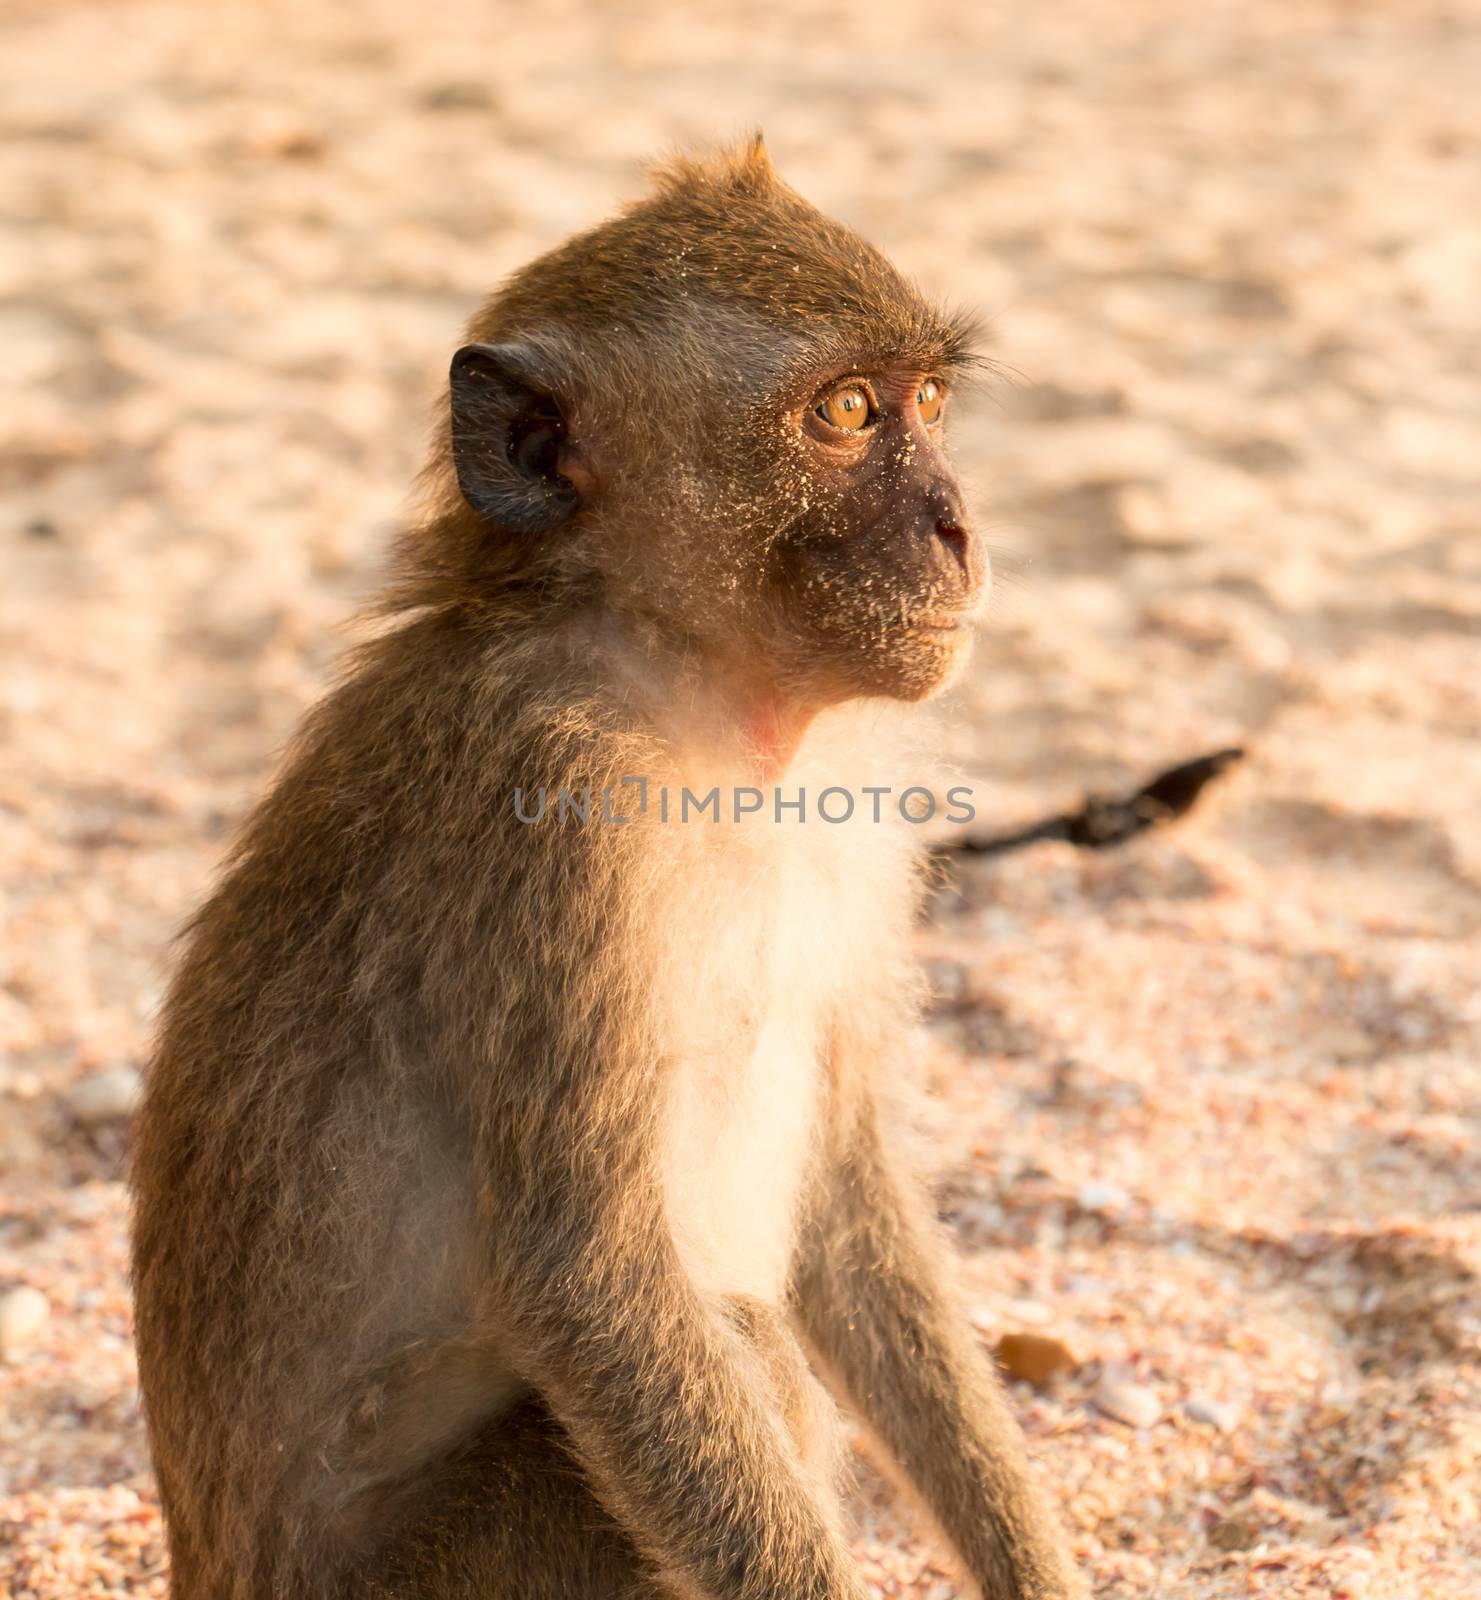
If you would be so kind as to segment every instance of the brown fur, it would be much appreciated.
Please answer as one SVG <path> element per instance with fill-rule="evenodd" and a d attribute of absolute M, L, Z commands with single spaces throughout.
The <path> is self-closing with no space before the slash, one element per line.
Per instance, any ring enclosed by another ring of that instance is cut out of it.
<path fill-rule="evenodd" d="M 364 650 L 306 727 L 197 919 L 170 994 L 137 1135 L 134 1259 L 141 1373 L 179 1600 L 319 1600 L 355 1596 L 824 1600 L 861 1595 L 837 1521 L 831 1409 L 803 1349 L 871 1423 L 988 1597 L 1049 1600 L 1083 1593 L 1031 1479 L 994 1378 L 955 1308 L 927 1203 L 886 1143 L 883 1107 L 912 1016 L 906 945 L 916 896 L 913 842 L 903 824 L 737 823 L 521 824 L 511 796 L 647 779 L 653 792 L 785 777 L 786 786 L 881 782 L 875 699 L 919 699 L 957 668 L 966 636 L 931 619 L 976 605 L 985 577 L 939 445 L 908 407 L 917 383 L 967 360 L 966 331 L 930 309 L 873 250 L 780 184 L 758 144 L 736 156 L 672 166 L 649 199 L 521 272 L 474 322 L 475 351 L 429 474 L 431 510 L 403 548 L 394 629 Z M 882 420 L 866 451 L 820 435 L 810 406 L 821 386 L 844 375 L 877 378 Z M 458 492 L 454 465 L 473 494 L 508 516 L 478 515 Z"/>

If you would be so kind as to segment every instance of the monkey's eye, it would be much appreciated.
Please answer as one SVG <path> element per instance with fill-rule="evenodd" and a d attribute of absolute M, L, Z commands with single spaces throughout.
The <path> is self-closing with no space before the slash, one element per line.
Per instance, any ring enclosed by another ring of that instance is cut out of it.
<path fill-rule="evenodd" d="M 833 391 L 816 407 L 816 414 L 833 426 L 845 431 L 858 431 L 874 420 L 874 410 L 868 391 L 858 384 L 847 384 Z"/>
<path fill-rule="evenodd" d="M 916 395 L 918 413 L 923 423 L 928 427 L 934 427 L 941 419 L 945 397 L 940 385 L 935 379 L 928 379 L 921 386 Z"/>

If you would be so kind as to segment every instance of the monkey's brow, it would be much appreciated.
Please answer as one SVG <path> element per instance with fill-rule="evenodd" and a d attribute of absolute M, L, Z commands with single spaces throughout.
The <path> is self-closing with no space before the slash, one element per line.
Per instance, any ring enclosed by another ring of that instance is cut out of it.
<path fill-rule="evenodd" d="M 814 370 L 825 378 L 832 372 L 916 371 L 952 375 L 968 372 L 990 364 L 980 347 L 983 341 L 980 322 L 965 314 L 931 319 L 925 327 L 887 334 L 882 338 L 847 339 L 827 338 L 811 343 L 810 355 Z"/>
<path fill-rule="evenodd" d="M 973 350 L 948 344 L 855 346 L 844 350 L 814 353 L 810 360 L 796 364 L 785 388 L 808 392 L 848 376 L 879 377 L 888 374 L 912 373 L 950 378 L 964 377 L 991 364 L 986 357 Z"/>

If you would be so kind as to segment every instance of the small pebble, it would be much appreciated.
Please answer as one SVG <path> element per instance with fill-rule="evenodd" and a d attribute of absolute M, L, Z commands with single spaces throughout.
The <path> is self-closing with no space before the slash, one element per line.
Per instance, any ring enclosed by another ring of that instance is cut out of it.
<path fill-rule="evenodd" d="M 1076 1199 L 1080 1209 L 1093 1212 L 1121 1211 L 1129 1206 L 1131 1198 L 1125 1190 L 1113 1183 L 1096 1180 L 1087 1183 L 1079 1189 Z"/>
<path fill-rule="evenodd" d="M 995 1353 L 999 1363 L 1009 1375 L 1041 1387 L 1058 1374 L 1074 1370 L 1079 1364 L 1078 1359 L 1066 1344 L 1051 1336 L 1034 1333 L 1008 1333 L 998 1342 Z"/>
<path fill-rule="evenodd" d="M 1262 1530 L 1255 1520 L 1248 1517 L 1233 1516 L 1219 1519 L 1208 1531 L 1209 1542 L 1216 1548 L 1228 1552 L 1244 1551 L 1250 1549 L 1259 1542 Z"/>
<path fill-rule="evenodd" d="M 118 1066 L 95 1073 L 76 1084 L 67 1097 L 68 1109 L 79 1124 L 89 1127 L 124 1120 L 131 1114 L 138 1100 L 142 1085 L 139 1073 L 130 1066 Z"/>
<path fill-rule="evenodd" d="M 1202 1397 L 1191 1397 L 1183 1404 L 1183 1411 L 1191 1420 L 1212 1427 L 1221 1434 L 1227 1434 L 1233 1431 L 1238 1421 L 1238 1414 L 1234 1408 L 1226 1403 Z"/>
<path fill-rule="evenodd" d="M 49 1319 L 50 1305 L 45 1295 L 32 1286 L 23 1285 L 11 1289 L 0 1296 L 0 1356 L 6 1356 L 27 1344 Z"/>
<path fill-rule="evenodd" d="M 1132 1427 L 1147 1428 L 1155 1424 L 1162 1416 L 1162 1407 L 1155 1394 L 1144 1386 L 1108 1378 L 1100 1383 L 1094 1395 L 1096 1406 L 1107 1415 Z"/>

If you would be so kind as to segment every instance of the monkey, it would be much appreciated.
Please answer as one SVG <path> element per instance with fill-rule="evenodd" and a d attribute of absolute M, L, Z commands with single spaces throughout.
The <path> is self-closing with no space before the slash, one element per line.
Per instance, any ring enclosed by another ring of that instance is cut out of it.
<path fill-rule="evenodd" d="M 454 357 L 418 516 L 408 519 L 374 631 L 306 721 L 189 927 L 164 1006 L 134 1136 L 132 1266 L 141 1393 L 168 1533 L 174 1600 L 862 1600 L 840 1509 L 840 1407 L 857 1414 L 985 1600 L 1065 1600 L 1088 1593 L 993 1370 L 955 1301 L 948 1250 L 891 1109 L 919 1000 L 907 950 L 923 877 L 910 823 L 890 810 L 833 826 L 812 814 L 742 815 L 721 793 L 875 771 L 888 709 L 917 705 L 961 672 L 991 576 L 943 441 L 947 400 L 978 359 L 972 320 L 937 308 L 858 234 L 818 212 L 778 176 L 760 137 L 739 147 L 670 160 L 637 202 L 514 273 L 474 318 Z M 660 792 L 704 803 L 702 814 L 662 818 Z"/>

